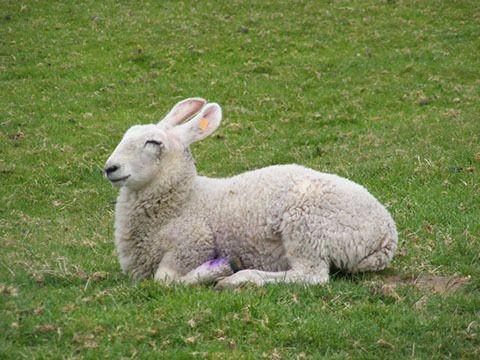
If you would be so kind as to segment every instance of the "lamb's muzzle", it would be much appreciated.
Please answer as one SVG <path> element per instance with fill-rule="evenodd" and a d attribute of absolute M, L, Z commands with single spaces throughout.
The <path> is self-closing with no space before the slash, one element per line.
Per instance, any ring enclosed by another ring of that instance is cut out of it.
<path fill-rule="evenodd" d="M 107 176 L 119 169 L 119 166 L 115 165 L 111 165 L 113 166 L 106 167 L 104 170 L 104 171 Z"/>

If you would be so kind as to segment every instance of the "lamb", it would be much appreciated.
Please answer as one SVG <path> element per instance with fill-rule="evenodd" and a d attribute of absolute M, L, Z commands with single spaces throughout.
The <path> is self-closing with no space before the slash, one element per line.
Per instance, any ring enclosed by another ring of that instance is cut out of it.
<path fill-rule="evenodd" d="M 330 266 L 352 273 L 382 270 L 390 263 L 397 246 L 397 233 L 395 223 L 387 210 L 363 187 L 342 177 L 319 172 L 297 165 L 276 165 L 243 173 L 229 178 L 210 178 L 198 175 L 188 146 L 210 135 L 220 126 L 222 115 L 221 106 L 198 98 L 189 98 L 180 102 L 157 124 L 137 125 L 130 128 L 107 161 L 105 167 L 105 175 L 112 184 L 120 189 L 115 212 L 115 242 L 122 270 L 136 279 L 152 277 L 159 282 L 192 284 L 216 282 L 218 288 L 236 287 L 246 283 L 263 284 L 279 282 L 297 282 L 307 284 L 323 284 L 329 281 Z"/>

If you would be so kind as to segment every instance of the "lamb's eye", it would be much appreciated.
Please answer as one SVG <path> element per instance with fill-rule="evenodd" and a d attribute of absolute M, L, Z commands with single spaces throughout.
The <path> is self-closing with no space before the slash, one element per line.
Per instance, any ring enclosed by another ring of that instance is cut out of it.
<path fill-rule="evenodd" d="M 162 142 L 154 140 L 147 140 L 145 143 L 145 145 L 150 144 L 156 145 L 157 146 L 161 146 L 163 145 Z"/>

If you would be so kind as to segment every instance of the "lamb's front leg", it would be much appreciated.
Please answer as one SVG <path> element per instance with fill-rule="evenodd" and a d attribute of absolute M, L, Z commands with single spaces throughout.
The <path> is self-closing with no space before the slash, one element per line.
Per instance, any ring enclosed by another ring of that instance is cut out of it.
<path fill-rule="evenodd" d="M 170 256 L 166 256 L 162 261 L 154 276 L 155 280 L 159 282 L 168 283 L 199 284 L 214 283 L 233 274 L 234 272 L 230 262 L 227 258 L 209 260 L 182 276 L 172 265 L 168 265 Z"/>
<path fill-rule="evenodd" d="M 212 230 L 203 222 L 195 222 L 190 218 L 185 218 L 171 223 L 169 227 L 164 230 L 164 243 L 169 245 L 169 249 L 163 256 L 154 276 L 155 280 L 164 283 L 173 283 L 171 282 L 190 284 L 217 282 L 220 278 L 234 274 L 227 259 L 215 259 L 219 253 Z"/>
<path fill-rule="evenodd" d="M 163 257 L 154 275 L 154 279 L 158 282 L 163 283 L 169 283 L 178 282 L 182 275 L 179 268 L 178 269 L 177 263 L 174 252 L 167 252 Z"/>
<path fill-rule="evenodd" d="M 229 260 L 225 258 L 215 259 L 207 261 L 180 278 L 179 281 L 186 284 L 203 284 L 214 283 L 220 280 L 233 274 L 234 272 L 232 268 L 231 264 Z"/>

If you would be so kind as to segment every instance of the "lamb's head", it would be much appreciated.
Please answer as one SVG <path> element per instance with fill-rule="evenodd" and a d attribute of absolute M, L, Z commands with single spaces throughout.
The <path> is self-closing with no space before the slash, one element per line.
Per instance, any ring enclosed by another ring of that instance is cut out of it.
<path fill-rule="evenodd" d="M 187 175 L 195 171 L 194 164 L 189 152 L 189 144 L 202 139 L 214 132 L 220 123 L 222 115 L 221 107 L 215 103 L 206 104 L 205 100 L 198 98 L 191 98 L 182 101 L 175 105 L 169 113 L 158 124 L 140 125 L 133 126 L 127 131 L 114 151 L 107 161 L 105 167 L 105 175 L 112 184 L 119 187 L 126 187 L 136 191 L 148 186 L 154 180 L 159 180 L 167 184 L 173 185 Z"/>

